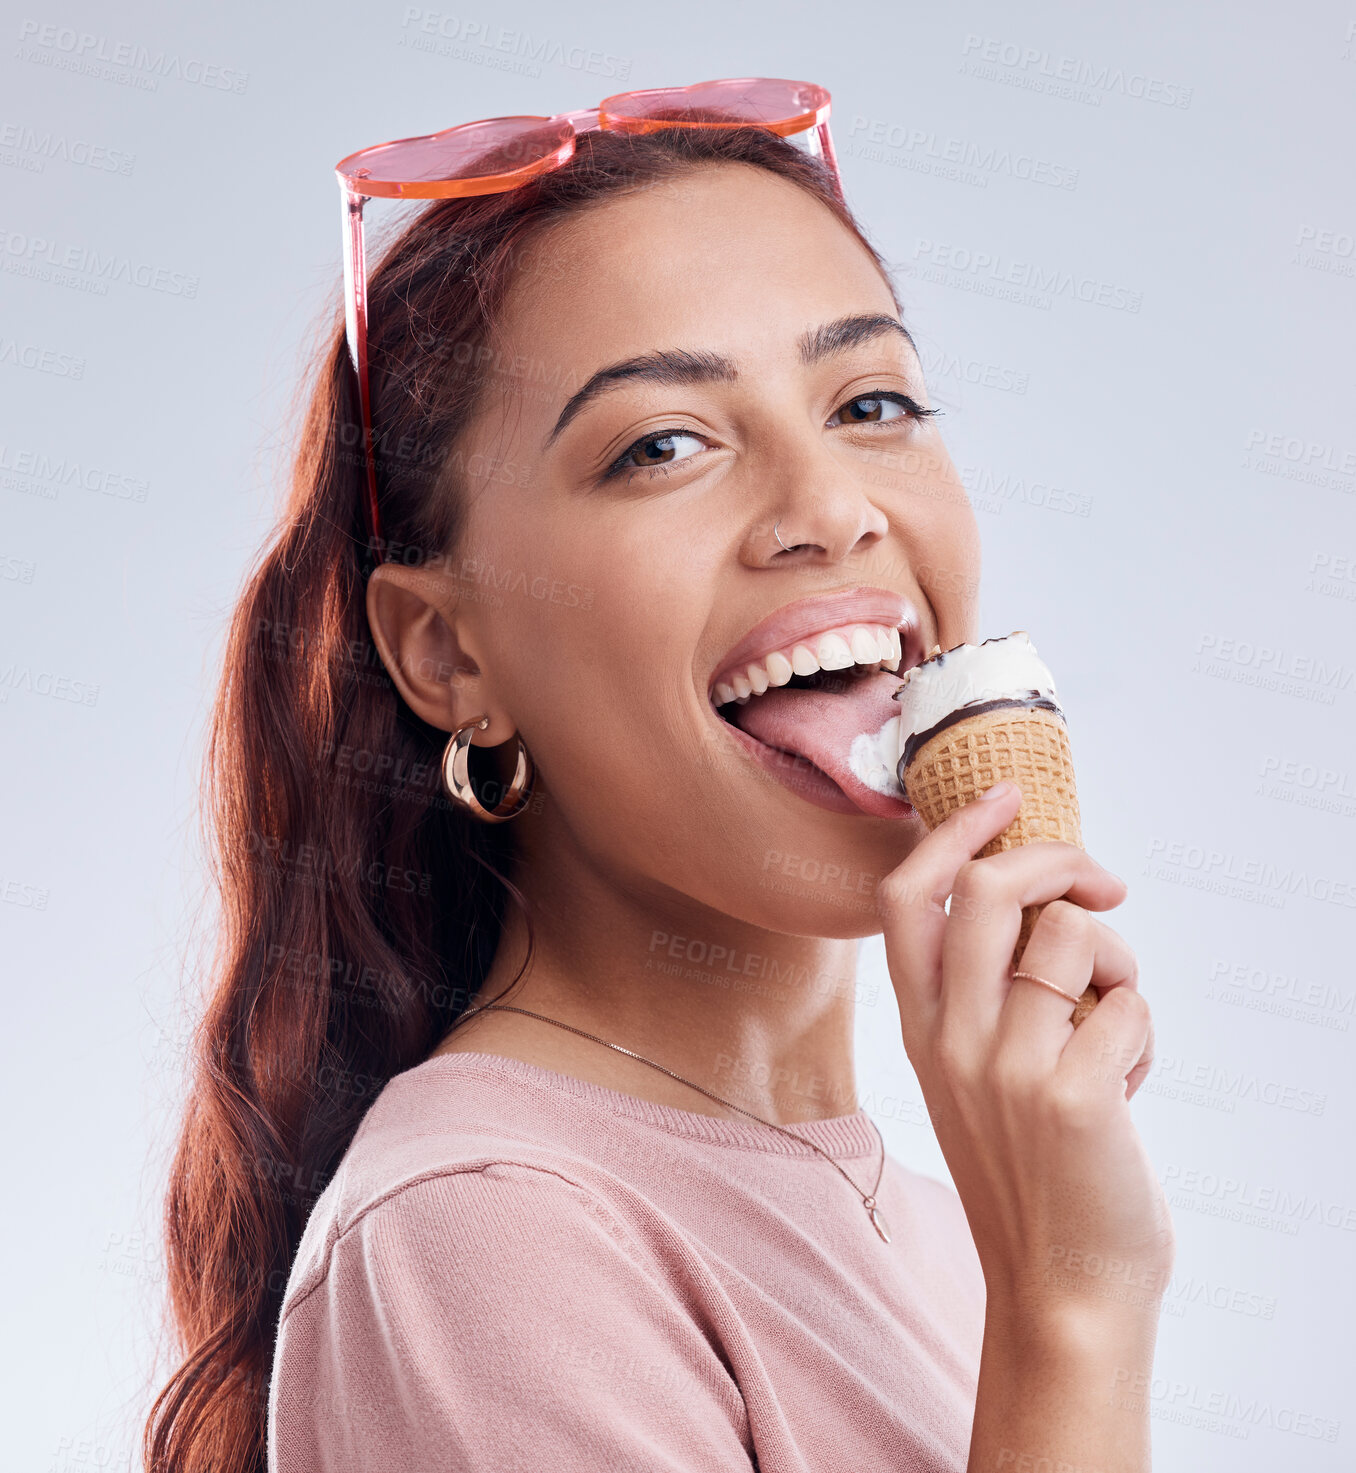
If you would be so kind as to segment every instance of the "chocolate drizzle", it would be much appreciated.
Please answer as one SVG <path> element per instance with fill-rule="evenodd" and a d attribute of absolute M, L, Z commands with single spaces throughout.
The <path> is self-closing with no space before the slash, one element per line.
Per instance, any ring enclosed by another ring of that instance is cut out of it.
<path fill-rule="evenodd" d="M 911 734 L 906 741 L 896 770 L 902 787 L 904 770 L 911 763 L 916 752 L 929 740 L 946 728 L 968 718 L 1002 708 L 1034 708 L 1052 711 L 1062 722 L 1066 720 L 1063 712 L 1055 701 L 1033 689 L 1027 698 L 1004 698 L 970 703 L 957 708 L 932 726 L 921 732 Z"/>

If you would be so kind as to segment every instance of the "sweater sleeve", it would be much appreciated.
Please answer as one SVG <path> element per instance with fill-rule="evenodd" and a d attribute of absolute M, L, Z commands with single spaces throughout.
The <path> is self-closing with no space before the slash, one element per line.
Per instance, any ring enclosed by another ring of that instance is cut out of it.
<path fill-rule="evenodd" d="M 643 1468 L 661 1473 L 752 1473 L 744 1399 L 717 1349 L 657 1263 L 591 1194 L 553 1171 L 519 1164 L 496 1163 L 435 1175 L 402 1188 L 365 1212 L 334 1242 L 326 1273 L 284 1309 L 275 1359 L 269 1435 L 271 1473 L 422 1473 L 526 1470 L 592 1473 Z"/>

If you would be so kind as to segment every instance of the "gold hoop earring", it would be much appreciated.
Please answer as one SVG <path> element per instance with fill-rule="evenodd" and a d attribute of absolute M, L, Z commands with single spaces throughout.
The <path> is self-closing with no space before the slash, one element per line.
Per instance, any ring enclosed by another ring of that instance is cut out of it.
<path fill-rule="evenodd" d="M 527 749 L 520 736 L 514 737 L 518 744 L 517 760 L 513 777 L 500 802 L 492 809 L 486 809 L 475 792 L 469 775 L 469 753 L 474 732 L 488 727 L 490 717 L 486 715 L 465 722 L 454 731 L 445 749 L 442 764 L 443 784 L 451 799 L 480 821 L 487 823 L 503 822 L 520 814 L 527 805 L 534 779 L 534 767 Z"/>

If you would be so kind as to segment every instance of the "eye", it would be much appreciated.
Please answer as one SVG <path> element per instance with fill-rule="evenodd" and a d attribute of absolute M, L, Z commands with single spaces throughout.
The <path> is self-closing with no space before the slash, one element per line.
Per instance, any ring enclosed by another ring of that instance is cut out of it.
<path fill-rule="evenodd" d="M 704 448 L 704 441 L 694 434 L 678 430 L 666 430 L 642 437 L 627 448 L 607 470 L 605 478 L 625 474 L 632 471 L 663 467 L 691 457 L 692 452 L 682 453 L 684 445 L 694 447 L 698 451 Z"/>
<path fill-rule="evenodd" d="M 920 419 L 939 413 L 937 409 L 926 409 L 910 396 L 893 390 L 875 390 L 868 394 L 855 397 L 835 411 L 835 415 L 847 415 L 845 423 L 854 424 L 888 422 L 902 418 Z M 887 409 L 894 409 L 899 413 L 887 413 Z"/>

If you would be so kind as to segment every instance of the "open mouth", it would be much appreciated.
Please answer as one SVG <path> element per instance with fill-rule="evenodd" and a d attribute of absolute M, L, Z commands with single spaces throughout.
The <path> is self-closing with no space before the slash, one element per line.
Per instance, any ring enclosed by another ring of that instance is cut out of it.
<path fill-rule="evenodd" d="M 773 688 L 799 684 L 801 688 L 821 688 L 805 684 L 841 672 L 887 669 L 898 672 L 902 657 L 901 630 L 873 624 L 857 624 L 829 630 L 789 643 L 786 648 L 770 651 L 760 659 L 748 661 L 722 671 L 711 687 L 716 708 L 734 702 L 742 703 Z"/>
<path fill-rule="evenodd" d="M 892 782 L 869 783 L 861 762 L 859 737 L 873 735 L 899 714 L 894 698 L 903 672 L 920 662 L 924 651 L 916 617 L 899 623 L 855 622 L 823 628 L 759 653 L 758 658 L 730 661 L 712 678 L 709 696 L 714 710 L 753 759 L 806 800 L 834 811 L 888 817 L 909 817 L 914 811 Z"/>

